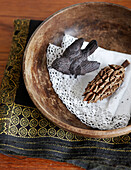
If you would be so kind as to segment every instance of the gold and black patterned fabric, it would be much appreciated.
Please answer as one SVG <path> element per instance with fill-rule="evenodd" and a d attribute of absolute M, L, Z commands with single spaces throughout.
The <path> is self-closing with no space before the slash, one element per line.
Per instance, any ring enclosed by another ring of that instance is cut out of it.
<path fill-rule="evenodd" d="M 120 137 L 99 139 L 95 138 L 81 137 L 73 134 L 58 127 L 42 115 L 39 111 L 34 105 L 27 93 L 24 83 L 22 75 L 22 60 L 24 52 L 25 47 L 30 37 L 34 31 L 41 23 L 41 21 L 27 20 L 14 20 L 14 31 L 12 44 L 10 53 L 8 61 L 4 74 L 0 90 L 0 152 L 4 154 L 22 155 L 32 157 L 38 157 L 58 161 L 71 163 L 82 167 L 89 170 L 91 169 L 100 170 L 107 169 L 111 170 L 130 169 L 131 165 L 131 134 L 125 135 Z"/>

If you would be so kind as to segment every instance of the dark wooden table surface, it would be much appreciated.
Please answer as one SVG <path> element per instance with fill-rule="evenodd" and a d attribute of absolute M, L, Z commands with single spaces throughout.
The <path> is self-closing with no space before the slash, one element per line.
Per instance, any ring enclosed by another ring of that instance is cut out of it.
<path fill-rule="evenodd" d="M 9 54 L 13 31 L 13 20 L 18 18 L 22 19 L 26 18 L 31 19 L 36 19 L 43 20 L 45 19 L 52 14 L 57 11 L 68 6 L 78 3 L 85 2 L 85 0 L 69 0 L 71 1 L 65 0 L 0 0 L 0 84 L 2 83 L 1 82 L 8 57 Z M 66 163 L 64 163 L 56 162 L 44 159 L 32 158 L 19 157 L 19 159 L 13 158 L 0 154 L 0 170 L 6 170 L 4 169 L 12 170 L 16 169 L 20 170 L 21 169 L 28 170 L 35 169 L 39 170 L 43 169 L 50 170 L 67 170 L 65 169 L 72 170 L 82 170 L 82 168 L 77 167 L 73 165 Z M 126 7 L 131 8 L 131 0 L 96 0 L 94 1 L 101 2 L 108 2 L 117 4 L 122 5 Z M 92 0 L 86 0 L 87 2 Z"/>

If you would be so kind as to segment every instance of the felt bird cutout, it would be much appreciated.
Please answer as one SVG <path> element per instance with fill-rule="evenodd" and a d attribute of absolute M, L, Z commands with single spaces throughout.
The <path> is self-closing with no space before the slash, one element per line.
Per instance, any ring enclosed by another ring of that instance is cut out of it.
<path fill-rule="evenodd" d="M 71 75 L 75 75 L 76 78 L 78 74 L 79 75 L 83 75 L 87 73 L 95 70 L 99 68 L 100 65 L 101 64 L 96 61 L 88 61 L 88 56 L 92 54 L 98 47 L 97 45 L 97 41 L 95 40 L 90 41 L 88 45 L 87 45 L 85 49 L 81 50 L 81 47 L 84 41 L 84 39 L 83 38 L 79 38 L 68 47 L 63 54 L 62 57 L 58 58 L 55 60 L 53 62 L 51 67 L 65 74 Z"/>

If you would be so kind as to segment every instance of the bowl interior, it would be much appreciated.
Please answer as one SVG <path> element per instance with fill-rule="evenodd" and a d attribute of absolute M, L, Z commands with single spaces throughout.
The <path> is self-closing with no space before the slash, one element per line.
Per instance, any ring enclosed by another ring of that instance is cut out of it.
<path fill-rule="evenodd" d="M 68 34 L 78 38 L 83 37 L 87 42 L 93 39 L 97 39 L 98 45 L 106 49 L 113 50 L 126 53 L 131 54 L 130 42 L 131 38 L 131 14 L 130 10 L 120 6 L 106 3 L 82 3 L 70 7 L 60 11 L 46 20 L 46 21 L 42 23 L 32 36 L 28 44 L 25 52 L 23 68 L 24 79 L 27 90 L 30 96 L 34 103 L 41 112 L 49 119 L 61 127 L 72 132 L 85 136 L 96 137 L 110 137 L 122 135 L 131 132 L 131 127 L 130 122 L 127 127 L 121 129 L 111 130 L 105 131 L 95 130 L 85 125 L 78 120 L 74 115 L 70 113 L 54 91 L 52 87 L 46 65 L 46 50 L 49 44 L 52 43 L 56 45 L 60 45 L 62 39 L 64 34 Z"/>

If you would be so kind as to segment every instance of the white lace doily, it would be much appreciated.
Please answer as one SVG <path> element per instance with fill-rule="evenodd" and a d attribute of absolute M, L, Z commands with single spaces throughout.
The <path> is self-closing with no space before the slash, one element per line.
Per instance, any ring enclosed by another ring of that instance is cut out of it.
<path fill-rule="evenodd" d="M 64 51 L 71 43 L 77 39 L 69 35 L 65 35 L 62 42 L 60 47 L 50 44 L 47 49 L 47 65 L 50 77 L 53 87 L 55 91 L 71 113 L 76 115 L 83 123 L 94 128 L 97 128 L 102 130 L 119 128 L 127 126 L 130 119 L 131 107 L 131 94 L 130 90 L 131 86 L 131 64 L 127 67 L 123 84 L 121 86 L 112 96 L 105 99 L 96 103 L 88 103 L 83 100 L 83 94 L 87 85 L 96 75 L 100 70 L 102 68 L 110 64 L 116 64 L 121 65 L 127 58 L 131 63 L 131 55 L 121 53 L 107 50 L 103 49 L 99 47 L 92 55 L 88 57 L 89 60 L 96 61 L 100 62 L 101 64 L 99 69 L 83 76 L 78 76 L 75 80 L 74 76 L 66 75 L 50 67 L 52 63 L 56 58 L 61 57 Z M 84 41 L 82 48 L 84 48 L 88 43 Z"/>

